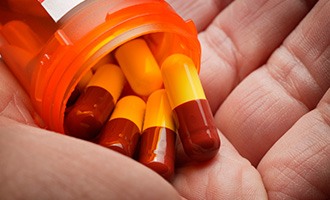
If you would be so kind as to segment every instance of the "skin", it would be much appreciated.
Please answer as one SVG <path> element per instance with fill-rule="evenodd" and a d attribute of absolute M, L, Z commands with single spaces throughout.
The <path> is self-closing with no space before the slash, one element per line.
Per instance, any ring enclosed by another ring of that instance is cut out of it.
<path fill-rule="evenodd" d="M 330 4 L 329 0 L 311 1 L 250 0 L 222 1 L 211 0 L 181 1 L 171 0 L 171 4 L 183 17 L 193 19 L 200 32 L 199 36 L 203 50 L 200 76 L 218 126 L 222 145 L 218 154 L 213 160 L 202 163 L 195 163 L 186 158 L 178 146 L 177 165 L 174 179 L 169 183 L 153 172 L 140 164 L 117 153 L 91 143 L 58 134 L 36 127 L 32 117 L 34 112 L 27 96 L 3 63 L 0 64 L 0 191 L 2 199 L 128 199 L 136 198 L 143 199 L 287 199 L 329 199 L 330 195 L 330 21 Z"/>

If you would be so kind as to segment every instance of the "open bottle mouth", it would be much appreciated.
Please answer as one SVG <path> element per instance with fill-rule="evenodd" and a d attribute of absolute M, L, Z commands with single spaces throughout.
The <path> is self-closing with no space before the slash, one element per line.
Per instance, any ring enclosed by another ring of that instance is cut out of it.
<path fill-rule="evenodd" d="M 17 54 L 6 56 L 7 63 L 28 93 L 29 94 L 37 112 L 42 120 L 38 119 L 45 128 L 64 133 L 63 118 L 68 99 L 81 78 L 100 60 L 122 44 L 135 38 L 142 37 L 147 41 L 156 59 L 160 63 L 169 55 L 175 53 L 183 53 L 191 57 L 199 69 L 200 62 L 200 48 L 195 27 L 191 21 L 186 22 L 163 0 L 124 0 L 120 1 L 102 0 L 98 1 L 84 0 L 80 2 L 56 22 L 44 13 L 36 16 L 17 15 L 21 23 L 26 23 L 26 27 L 30 29 L 33 40 L 26 37 L 25 32 L 12 37 L 12 41 L 17 41 L 17 37 L 23 38 L 30 43 L 35 40 L 40 42 L 37 53 L 33 53 L 29 50 L 23 50 L 30 55 L 23 58 Z M 22 11 L 30 12 L 30 8 Z M 17 56 L 22 58 L 17 60 Z M 13 65 L 8 64 L 13 61 Z M 23 22 L 24 18 L 28 20 Z"/>
<path fill-rule="evenodd" d="M 49 110 L 42 113 L 50 113 L 49 117 L 54 116 L 54 120 L 50 118 L 49 123 L 51 129 L 56 130 L 63 132 L 63 130 L 59 129 L 63 127 L 63 118 L 68 102 L 68 100 L 75 89 L 77 85 L 84 75 L 103 58 L 113 52 L 117 47 L 126 42 L 140 37 L 145 39 L 149 43 L 148 38 L 162 34 L 162 37 L 168 37 L 165 35 L 172 35 L 173 33 L 158 32 L 152 33 L 156 29 L 150 29 L 151 33 L 147 30 L 146 32 L 140 32 L 140 34 L 135 34 L 133 38 L 128 32 L 126 36 L 118 37 L 114 40 L 112 42 L 108 42 L 96 52 L 89 55 L 93 55 L 86 60 L 84 64 L 77 64 L 80 62 L 76 62 L 70 65 L 64 73 L 63 75 L 56 75 L 59 79 L 57 85 L 54 85 L 55 87 L 46 88 L 45 91 L 46 91 L 45 96 L 49 97 L 53 96 L 53 99 L 57 98 L 58 102 L 51 100 L 51 98 L 44 98 L 44 100 L 49 100 L 49 102 L 43 100 L 44 108 Z M 52 102 L 56 105 L 60 105 L 59 110 L 56 110 L 56 107 L 51 107 L 47 106 Z M 169 51 L 168 47 L 164 47 L 165 53 L 164 51 L 163 55 L 169 54 L 165 50 Z M 61 120 L 57 124 L 51 122 L 57 122 L 59 117 Z M 60 116 L 55 116 L 54 113 L 60 113 Z M 70 82 L 66 81 L 69 77 L 71 78 Z M 167 44 L 171 44 L 173 42 L 166 42 Z M 79 56 L 75 59 L 79 61 Z M 74 71 L 75 75 L 76 76 L 72 76 L 73 72 Z M 63 97 L 59 96 L 59 94 L 63 94 Z M 160 66 L 162 64 L 157 60 Z M 77 67 L 77 70 L 73 70 L 73 69 Z M 86 58 L 86 55 L 81 57 Z M 162 55 L 162 53 L 158 52 L 159 53 Z M 190 53 L 186 52 L 188 54 Z M 58 129 L 56 127 L 57 125 Z"/>

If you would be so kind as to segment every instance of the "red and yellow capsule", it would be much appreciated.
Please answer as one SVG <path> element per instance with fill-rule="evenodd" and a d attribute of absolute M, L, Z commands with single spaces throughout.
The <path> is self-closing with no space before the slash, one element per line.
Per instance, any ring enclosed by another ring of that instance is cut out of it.
<path fill-rule="evenodd" d="M 142 39 L 136 39 L 128 42 L 120 46 L 115 52 L 115 56 L 128 82 L 135 93 L 141 96 L 148 96 L 154 91 L 161 88 L 163 84 L 160 70 L 159 66 L 157 62 L 153 56 L 146 42 Z"/>
<path fill-rule="evenodd" d="M 93 75 L 93 74 L 91 70 L 84 74 L 84 75 L 78 83 L 75 89 L 74 90 L 71 94 L 69 99 L 68 100 L 67 105 L 68 107 L 73 105 L 76 101 L 81 93 L 85 90 L 85 88 L 91 79 Z M 69 111 L 68 109 L 67 112 Z"/>
<path fill-rule="evenodd" d="M 120 95 L 122 90 L 125 83 L 125 78 L 120 68 L 116 65 L 108 64 L 98 68 L 98 69 L 89 82 L 86 87 L 85 91 L 80 95 L 78 99 L 75 103 L 69 110 L 65 118 L 65 126 L 67 134 L 79 138 L 89 140 L 94 138 L 99 132 L 111 113 Z"/>
<path fill-rule="evenodd" d="M 109 148 L 125 155 L 131 157 L 133 156 L 140 136 L 146 106 L 144 101 L 140 98 L 136 96 L 127 96 L 120 99 L 117 104 L 109 120 L 104 127 L 101 132 L 99 140 L 99 144 L 105 147 Z"/>
<path fill-rule="evenodd" d="M 147 102 L 146 111 L 143 127 L 143 131 L 140 142 L 139 162 L 154 170 L 155 171 L 166 179 L 168 180 L 173 176 L 174 172 L 175 148 L 175 140 L 176 136 L 175 127 L 172 117 L 172 112 L 166 95 L 165 90 L 158 90 L 150 95 Z"/>
<path fill-rule="evenodd" d="M 165 88 L 174 114 L 178 129 L 178 132 L 185 152 L 188 156 L 197 161 L 204 161 L 213 158 L 218 152 L 220 145 L 220 140 L 213 116 L 206 98 L 195 66 L 192 60 L 187 56 L 180 54 L 175 54 L 168 57 L 163 63 L 161 69 Z"/>

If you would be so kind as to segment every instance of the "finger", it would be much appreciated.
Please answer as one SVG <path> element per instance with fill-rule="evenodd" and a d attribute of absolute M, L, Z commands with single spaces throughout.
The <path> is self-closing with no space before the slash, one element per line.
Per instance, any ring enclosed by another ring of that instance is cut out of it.
<path fill-rule="evenodd" d="M 247 77 L 231 94 L 223 104 L 215 116 L 218 125 L 220 129 L 243 156 L 247 158 L 256 166 L 261 158 L 276 141 L 302 116 L 315 107 L 330 86 L 330 66 L 329 62 L 330 58 L 330 13 L 328 12 L 330 8 L 330 2 L 326 0 L 319 2 L 310 13 L 285 41 L 281 47 L 272 55 L 267 64 Z"/>
<path fill-rule="evenodd" d="M 267 153 L 260 163 L 258 169 L 262 175 L 270 199 L 329 199 L 330 195 L 330 88 L 327 93 L 318 105 L 316 109 L 303 116 Z"/>
<path fill-rule="evenodd" d="M 174 186 L 183 197 L 190 200 L 197 199 L 246 199 L 247 197 L 251 199 L 267 199 L 267 195 L 264 188 L 260 175 L 254 167 L 245 159 L 241 157 L 225 137 L 221 137 L 222 141 L 222 145 L 218 155 L 209 162 L 196 164 L 197 163 L 191 163 L 183 165 L 176 169 L 176 176 L 173 182 Z"/>
<path fill-rule="evenodd" d="M 205 29 L 218 14 L 222 10 L 234 0 L 199 0 L 191 1 L 171 0 L 167 0 L 167 2 L 171 4 L 171 5 L 183 18 L 187 20 L 189 19 L 193 20 L 199 32 Z"/>
<path fill-rule="evenodd" d="M 271 54 L 283 41 L 286 37 L 297 25 L 300 21 L 308 12 L 316 1 L 308 1 L 294 0 L 290 1 L 280 0 L 239 0 L 234 2 L 225 9 L 200 36 L 200 40 L 202 45 L 202 60 L 201 79 L 212 109 L 214 112 L 235 86 L 251 72 L 258 67 L 265 63 Z"/>
<path fill-rule="evenodd" d="M 158 175 L 152 171 L 131 159 L 108 149 L 95 145 L 91 143 L 25 125 L 0 117 L 0 195 L 6 199 L 180 199 L 179 195 L 172 186 Z"/>
<path fill-rule="evenodd" d="M 28 96 L 20 86 L 19 84 L 12 74 L 2 61 L 0 60 L 0 99 L 0 116 L 6 117 L 14 120 L 19 122 L 31 125 L 35 125 L 32 116 L 34 112 Z"/>

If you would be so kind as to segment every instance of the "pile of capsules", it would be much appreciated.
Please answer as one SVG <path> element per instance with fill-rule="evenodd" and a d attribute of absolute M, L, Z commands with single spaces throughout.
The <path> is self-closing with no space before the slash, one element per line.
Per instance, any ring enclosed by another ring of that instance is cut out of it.
<path fill-rule="evenodd" d="M 185 153 L 192 159 L 196 161 L 205 161 L 214 157 L 218 152 L 220 145 L 220 141 L 211 110 L 205 96 L 195 65 L 189 57 L 182 54 L 174 54 L 165 59 L 163 63 L 159 66 L 147 44 L 141 37 L 123 44 L 114 51 L 115 64 L 108 63 L 96 66 L 82 78 L 70 98 L 65 115 L 65 131 L 68 135 L 87 140 L 92 140 L 101 145 L 135 159 L 156 172 L 168 180 L 174 175 L 176 136 L 178 132 Z"/>

